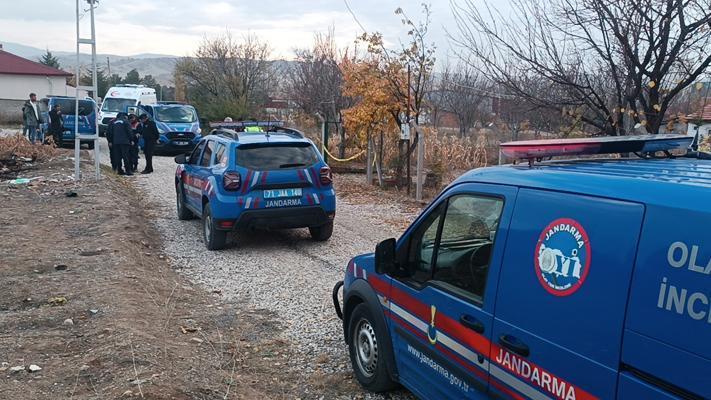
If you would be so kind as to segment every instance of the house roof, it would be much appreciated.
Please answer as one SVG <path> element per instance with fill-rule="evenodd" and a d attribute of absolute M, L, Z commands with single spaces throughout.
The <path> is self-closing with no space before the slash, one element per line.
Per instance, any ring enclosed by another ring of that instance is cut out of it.
<path fill-rule="evenodd" d="M 45 76 L 72 76 L 72 74 L 65 71 L 44 65 L 18 56 L 0 49 L 0 74 L 30 75 Z"/>
<path fill-rule="evenodd" d="M 691 120 L 696 120 L 707 121 L 711 121 L 711 103 L 710 103 L 706 105 L 705 105 L 701 113 L 697 112 L 687 115 L 686 119 Z"/>

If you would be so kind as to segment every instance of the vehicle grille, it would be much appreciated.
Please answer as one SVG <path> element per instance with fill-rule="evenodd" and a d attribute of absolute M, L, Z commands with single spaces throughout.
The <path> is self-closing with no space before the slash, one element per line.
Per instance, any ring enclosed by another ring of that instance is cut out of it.
<path fill-rule="evenodd" d="M 195 136 L 196 135 L 192 132 L 169 132 L 165 134 L 168 139 L 171 140 L 192 140 Z"/>

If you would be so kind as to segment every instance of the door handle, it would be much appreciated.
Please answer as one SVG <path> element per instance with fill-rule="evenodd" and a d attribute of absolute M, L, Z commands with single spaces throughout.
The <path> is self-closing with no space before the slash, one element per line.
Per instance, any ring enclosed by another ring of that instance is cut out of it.
<path fill-rule="evenodd" d="M 524 343 L 515 337 L 511 335 L 503 335 L 499 337 L 499 343 L 505 348 L 523 357 L 528 357 L 530 354 L 530 350 L 528 346 Z"/>
<path fill-rule="evenodd" d="M 479 334 L 483 334 L 485 330 L 484 324 L 476 318 L 470 315 L 464 314 L 460 316 L 460 323 L 467 328 L 472 330 Z"/>

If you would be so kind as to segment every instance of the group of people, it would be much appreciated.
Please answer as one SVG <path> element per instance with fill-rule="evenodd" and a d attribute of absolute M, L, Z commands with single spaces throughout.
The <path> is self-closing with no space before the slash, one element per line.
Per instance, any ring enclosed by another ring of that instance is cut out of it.
<path fill-rule="evenodd" d="M 150 119 L 147 114 L 143 114 L 139 117 L 133 114 L 127 114 L 122 112 L 117 114 L 116 118 L 110 122 L 107 128 L 106 135 L 108 141 L 112 168 L 118 175 L 131 175 L 138 170 L 139 142 L 142 137 L 145 145 L 143 149 L 146 161 L 146 165 L 141 174 L 148 174 L 153 172 L 152 158 L 156 142 L 159 138 L 159 133 L 155 122 Z"/>
<path fill-rule="evenodd" d="M 44 133 L 40 127 L 41 123 L 41 114 L 35 93 L 30 93 L 29 98 L 24 104 L 22 108 L 23 120 L 23 136 L 27 137 L 30 142 L 34 144 L 43 144 L 45 140 Z M 60 105 L 56 103 L 48 113 L 49 119 L 48 133 L 52 135 L 55 146 L 60 146 L 64 129 L 62 115 L 62 111 Z"/>

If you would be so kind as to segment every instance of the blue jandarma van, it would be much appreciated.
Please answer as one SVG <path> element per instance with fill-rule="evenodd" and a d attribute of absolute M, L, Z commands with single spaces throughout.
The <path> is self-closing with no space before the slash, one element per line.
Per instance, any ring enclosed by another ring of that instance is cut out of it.
<path fill-rule="evenodd" d="M 73 145 L 75 137 L 76 107 L 77 103 L 76 98 L 64 96 L 49 96 L 40 100 L 41 117 L 42 121 L 41 129 L 43 130 L 45 137 L 49 137 L 49 122 L 50 124 L 49 112 L 56 104 L 61 107 L 63 126 L 60 145 Z M 94 135 L 96 131 L 96 104 L 94 100 L 89 97 L 78 100 L 78 114 L 79 122 L 78 131 L 80 135 Z M 80 144 L 87 144 L 91 150 L 94 146 L 94 140 L 82 140 Z"/>
<path fill-rule="evenodd" d="M 371 391 L 387 391 L 399 383 L 423 399 L 505 398 L 510 399 L 711 399 L 711 161 L 693 157 L 654 157 L 689 145 L 691 137 L 657 135 L 644 137 L 520 142 L 501 146 L 505 154 L 531 163 L 479 169 L 466 173 L 444 190 L 398 240 L 390 239 L 378 244 L 375 254 L 356 256 L 348 265 L 344 281 L 334 287 L 336 310 L 342 318 L 345 338 L 358 382 Z M 643 159 L 626 158 L 533 162 L 549 155 L 637 152 Z M 337 293 L 343 285 L 343 306 Z"/>

